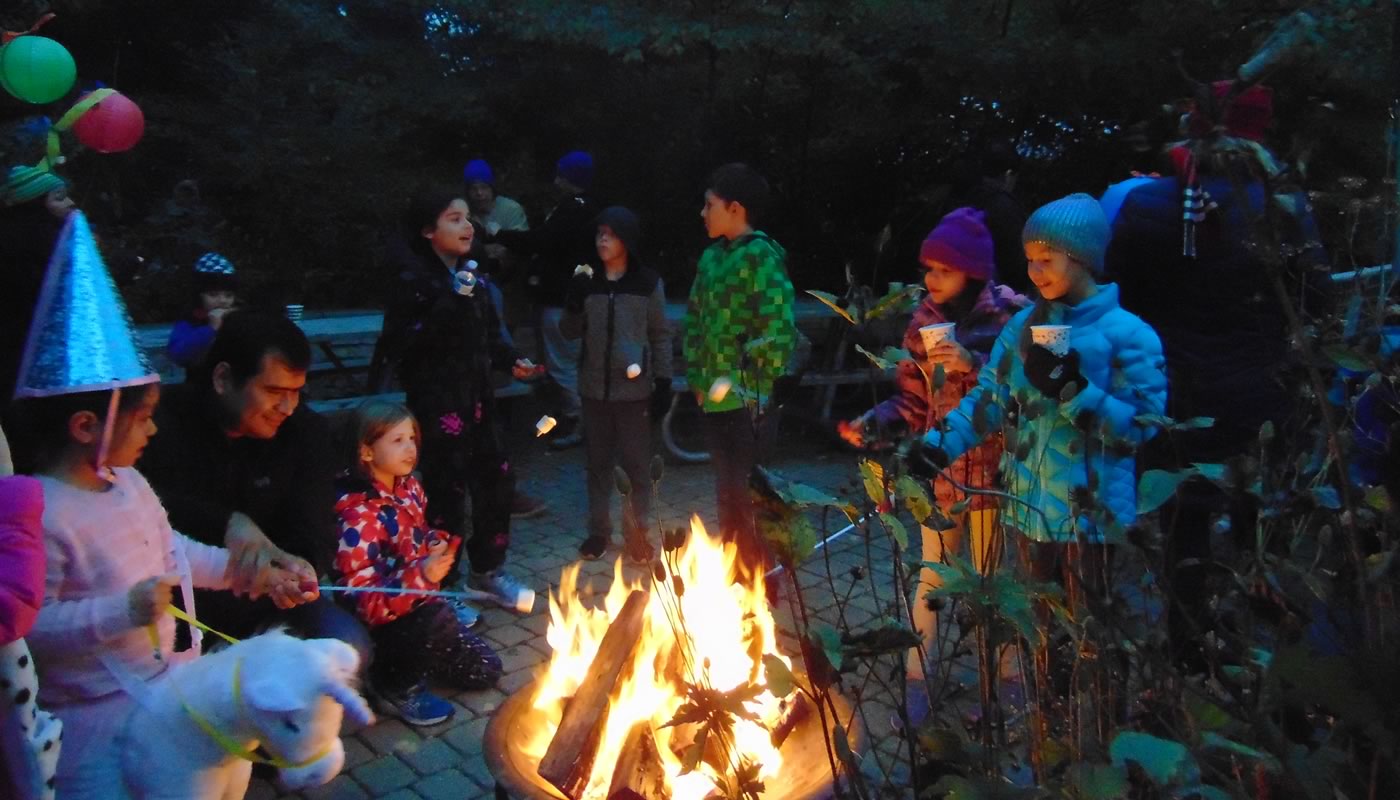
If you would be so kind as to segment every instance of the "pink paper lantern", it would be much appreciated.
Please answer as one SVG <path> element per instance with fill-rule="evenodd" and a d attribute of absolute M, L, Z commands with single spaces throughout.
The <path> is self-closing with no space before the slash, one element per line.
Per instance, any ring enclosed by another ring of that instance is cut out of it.
<path fill-rule="evenodd" d="M 135 103 L 120 93 L 113 93 L 83 114 L 73 126 L 73 131 L 80 142 L 86 146 L 101 153 L 114 153 L 129 150 L 140 140 L 144 131 L 144 115 Z"/>

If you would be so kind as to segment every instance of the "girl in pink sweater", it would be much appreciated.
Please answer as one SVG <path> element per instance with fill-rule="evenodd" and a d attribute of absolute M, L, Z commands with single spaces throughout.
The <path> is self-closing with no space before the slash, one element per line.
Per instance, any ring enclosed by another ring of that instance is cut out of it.
<path fill-rule="evenodd" d="M 44 601 L 28 640 L 40 673 L 40 703 L 65 722 L 65 736 L 57 776 L 58 796 L 67 799 L 125 797 L 113 782 L 119 773 L 122 724 L 135 701 L 128 689 L 140 692 L 140 684 L 158 681 L 173 662 L 197 655 L 199 635 L 194 631 L 195 646 L 179 653 L 174 652 L 175 621 L 167 612 L 175 587 L 181 587 L 189 610 L 193 587 L 227 589 L 228 550 L 197 543 L 172 530 L 160 501 L 134 465 L 157 428 L 151 419 L 159 397 L 159 386 L 152 384 L 122 389 L 104 463 L 98 462 L 111 394 L 108 390 L 22 400 L 22 412 L 38 449 L 32 456 L 46 500 L 43 521 L 47 562 Z M 281 576 L 269 575 L 283 592 Z"/>

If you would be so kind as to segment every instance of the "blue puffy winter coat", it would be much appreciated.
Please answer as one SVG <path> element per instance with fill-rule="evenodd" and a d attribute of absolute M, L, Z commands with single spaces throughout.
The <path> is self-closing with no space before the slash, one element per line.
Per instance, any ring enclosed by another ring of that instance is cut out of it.
<path fill-rule="evenodd" d="M 1160 341 L 1151 327 L 1119 306 L 1117 285 L 1109 284 L 1075 306 L 1052 302 L 1043 324 L 1071 325 L 1070 346 L 1079 353 L 1084 385 L 1070 401 L 1048 398 L 1027 381 L 1020 342 L 1034 308 L 1017 313 L 1003 329 L 975 386 L 941 426 L 924 439 L 954 460 L 994 430 L 1003 430 L 1007 447 L 1001 463 L 1006 491 L 1026 502 L 1003 503 L 1004 521 L 1034 541 L 1067 543 L 1079 539 L 1091 543 L 1120 542 L 1124 529 L 1136 519 L 1135 448 L 1153 435 L 1155 428 L 1134 421 L 1141 414 L 1162 415 L 1166 405 L 1166 372 Z M 1044 517 L 1026 506 L 1027 502 L 1044 513 Z"/>

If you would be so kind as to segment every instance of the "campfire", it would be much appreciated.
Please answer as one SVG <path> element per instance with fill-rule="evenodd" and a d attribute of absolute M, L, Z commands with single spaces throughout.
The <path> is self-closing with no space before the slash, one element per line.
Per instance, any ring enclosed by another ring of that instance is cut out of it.
<path fill-rule="evenodd" d="M 612 585 L 601 606 L 587 604 L 579 588 L 579 564 L 565 567 L 557 593 L 551 593 L 548 640 L 554 655 L 537 679 L 502 706 L 487 729 L 487 760 L 502 785 L 520 795 L 587 800 L 646 798 L 697 800 L 735 788 L 737 775 L 749 786 L 764 783 L 767 797 L 802 797 L 828 785 L 830 777 L 819 727 L 799 693 L 780 700 L 766 690 L 765 656 L 792 664 L 777 648 L 775 624 L 765 598 L 761 576 L 736 581 L 735 547 L 710 536 L 696 517 L 686 543 L 663 556 L 650 578 L 627 579 L 618 560 Z"/>

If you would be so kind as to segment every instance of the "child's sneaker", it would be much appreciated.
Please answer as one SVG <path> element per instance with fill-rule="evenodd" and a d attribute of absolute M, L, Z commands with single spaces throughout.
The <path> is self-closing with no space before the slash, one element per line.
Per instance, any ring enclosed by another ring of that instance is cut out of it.
<path fill-rule="evenodd" d="M 593 561 L 599 559 L 605 554 L 608 544 L 608 538 L 601 536 L 589 536 L 582 543 L 579 548 L 579 555 L 585 560 Z"/>
<path fill-rule="evenodd" d="M 451 598 L 447 603 L 454 613 L 459 624 L 464 628 L 470 628 L 476 625 L 480 619 L 480 612 L 464 598 Z"/>
<path fill-rule="evenodd" d="M 471 573 L 468 584 L 473 588 L 491 594 L 497 603 L 503 607 L 512 609 L 522 614 L 532 613 L 535 601 L 535 591 L 501 569 L 485 573 Z"/>
<path fill-rule="evenodd" d="M 380 705 L 387 707 L 388 712 L 394 714 L 410 725 L 421 726 L 429 726 L 441 723 L 453 717 L 456 709 L 447 701 L 438 697 L 427 690 L 425 682 L 420 682 L 403 693 L 387 693 L 379 694 Z"/>

